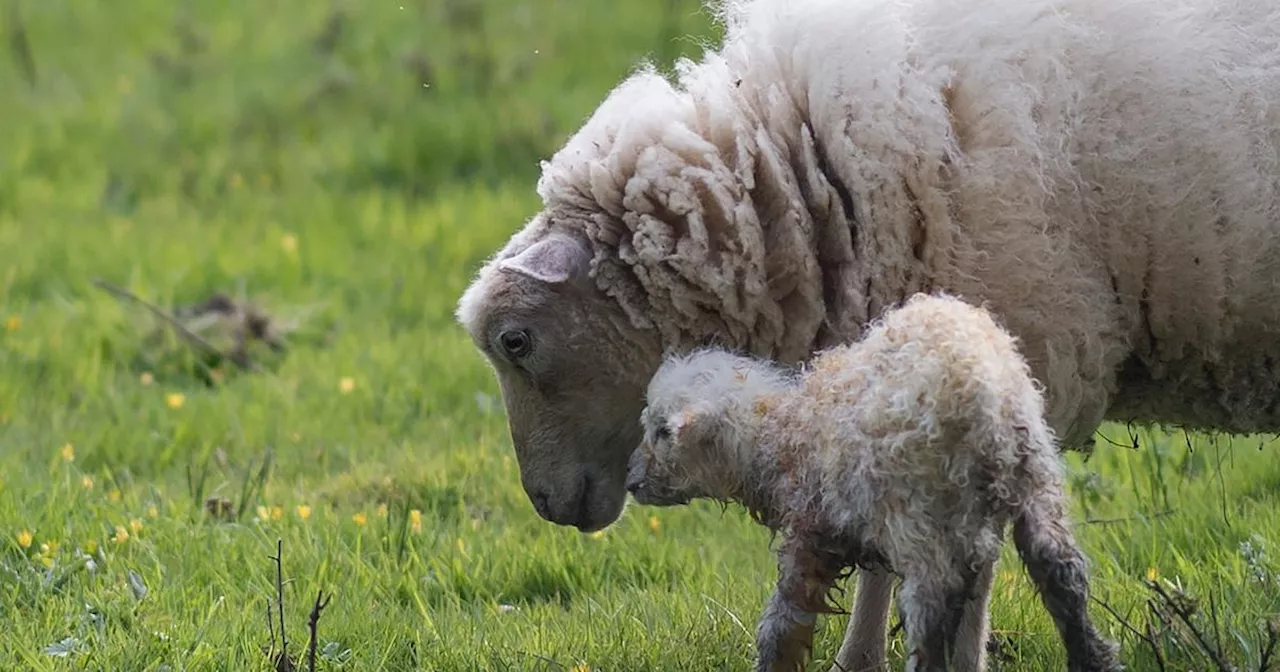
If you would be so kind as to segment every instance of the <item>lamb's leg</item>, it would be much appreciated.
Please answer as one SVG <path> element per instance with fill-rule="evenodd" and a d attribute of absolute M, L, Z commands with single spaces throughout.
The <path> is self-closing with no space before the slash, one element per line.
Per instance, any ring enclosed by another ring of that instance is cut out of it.
<path fill-rule="evenodd" d="M 839 574 L 840 566 L 829 557 L 817 551 L 802 539 L 787 537 L 779 547 L 779 572 L 777 586 L 760 620 L 757 631 L 757 672 L 802 672 L 811 647 L 817 612 L 833 612 L 825 599 Z"/>
<path fill-rule="evenodd" d="M 1040 593 L 1042 601 L 1052 616 L 1066 648 L 1069 671 L 1074 672 L 1109 672 L 1122 669 L 1114 644 L 1105 640 L 1096 630 L 1087 612 L 1088 584 L 1085 558 L 1070 531 L 1062 498 L 1051 492 L 1027 504 L 1013 524 L 1013 539 L 1020 555 Z"/>
<path fill-rule="evenodd" d="M 887 670 L 886 643 L 886 628 L 891 602 L 894 575 L 884 569 L 876 568 L 858 571 L 855 599 L 843 642 L 830 672 L 883 672 Z"/>
<path fill-rule="evenodd" d="M 972 589 L 954 575 L 944 576 L 912 573 L 905 577 L 900 592 L 900 607 L 906 639 L 907 658 L 905 672 L 948 672 L 953 661 L 957 634 Z"/>
<path fill-rule="evenodd" d="M 996 565 L 995 561 L 985 565 L 973 582 L 972 591 L 964 605 L 956 638 L 954 658 L 954 669 L 958 672 L 980 672 L 986 668 L 987 645 L 990 631 L 989 604 Z"/>

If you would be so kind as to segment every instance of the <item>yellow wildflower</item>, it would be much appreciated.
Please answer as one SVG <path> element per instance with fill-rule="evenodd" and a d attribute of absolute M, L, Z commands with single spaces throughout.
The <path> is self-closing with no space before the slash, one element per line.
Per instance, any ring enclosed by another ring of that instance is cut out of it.
<path fill-rule="evenodd" d="M 358 512 L 352 515 L 352 521 L 358 526 L 362 526 L 366 524 L 367 520 L 366 515 L 362 512 Z"/>
<path fill-rule="evenodd" d="M 121 498 L 121 494 L 118 488 L 114 488 L 108 492 L 108 497 L 109 501 L 114 502 L 119 502 Z"/>
<path fill-rule="evenodd" d="M 21 328 L 22 324 L 22 318 L 16 314 L 8 318 L 5 323 L 5 327 L 6 331 L 13 332 Z"/>
<path fill-rule="evenodd" d="M 82 476 L 81 483 L 83 488 L 87 490 L 91 490 L 94 486 L 94 482 L 91 476 L 86 475 Z"/>
<path fill-rule="evenodd" d="M 311 514 L 311 507 L 306 505 L 298 505 L 296 508 L 296 512 L 299 517 L 304 520 L 308 519 Z"/>
<path fill-rule="evenodd" d="M 421 517 L 421 512 L 417 509 L 412 509 L 409 514 L 410 522 L 412 530 L 416 533 L 421 531 L 422 524 Z"/>
<path fill-rule="evenodd" d="M 267 507 L 260 505 L 256 506 L 256 513 L 258 518 L 262 520 L 268 519 L 270 515 Z"/>
<path fill-rule="evenodd" d="M 377 517 L 382 518 L 386 518 L 388 515 L 388 507 L 386 503 L 380 503 L 376 509 L 376 513 Z"/>
<path fill-rule="evenodd" d="M 149 386 L 154 382 L 154 378 L 152 373 L 148 372 L 145 372 L 140 375 L 140 383 L 144 386 Z"/>
<path fill-rule="evenodd" d="M 115 528 L 115 535 L 113 536 L 113 540 L 118 543 L 123 543 L 129 539 L 129 534 L 127 530 L 124 526 L 117 525 Z"/>
<path fill-rule="evenodd" d="M 23 529 L 17 535 L 17 541 L 22 548 L 29 548 L 33 540 L 33 535 L 29 530 Z"/>
<path fill-rule="evenodd" d="M 600 539 L 604 537 L 604 530 L 598 530 L 587 535 L 591 539 L 596 540 Z"/>
<path fill-rule="evenodd" d="M 40 549 L 42 554 L 51 555 L 56 552 L 58 545 L 56 541 L 51 540 L 41 544 Z"/>
<path fill-rule="evenodd" d="M 85 544 L 84 548 L 86 553 L 92 555 L 96 553 L 98 546 L 96 540 L 90 538 Z"/>
<path fill-rule="evenodd" d="M 1158 570 L 1154 566 L 1148 568 L 1146 575 L 1147 580 L 1153 582 L 1158 578 Z"/>
<path fill-rule="evenodd" d="M 130 521 L 130 528 L 134 534 L 139 534 L 143 528 L 143 524 L 141 520 L 135 518 Z"/>
<path fill-rule="evenodd" d="M 590 672 L 589 666 L 585 664 L 580 664 L 572 668 L 571 672 Z"/>
<path fill-rule="evenodd" d="M 296 252 L 298 244 L 297 238 L 294 234 L 290 233 L 284 235 L 281 240 L 281 244 L 286 253 L 292 254 Z"/>
<path fill-rule="evenodd" d="M 354 389 L 355 383 L 352 377 L 343 377 L 339 383 L 339 389 L 343 394 L 350 393 Z"/>
<path fill-rule="evenodd" d="M 73 461 L 75 456 L 74 448 L 72 444 L 66 443 L 61 450 L 61 456 L 64 461 L 69 462 Z"/>
<path fill-rule="evenodd" d="M 158 517 L 158 510 L 156 506 L 152 505 L 148 507 L 146 512 L 147 516 L 154 519 Z"/>
<path fill-rule="evenodd" d="M 650 516 L 648 520 L 648 525 L 651 531 L 655 533 L 659 531 L 660 527 L 660 523 L 659 519 L 655 516 Z"/>
<path fill-rule="evenodd" d="M 181 393 L 171 393 L 166 396 L 166 402 L 169 407 L 173 409 L 178 409 L 182 407 L 185 401 L 185 396 Z"/>
<path fill-rule="evenodd" d="M 283 517 L 283 510 L 281 506 L 276 506 L 271 508 L 271 518 L 274 520 L 281 520 Z"/>

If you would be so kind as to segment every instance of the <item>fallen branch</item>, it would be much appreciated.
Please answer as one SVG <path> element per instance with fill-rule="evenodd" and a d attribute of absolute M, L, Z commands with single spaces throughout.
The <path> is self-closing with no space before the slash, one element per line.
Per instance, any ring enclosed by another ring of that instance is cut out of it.
<path fill-rule="evenodd" d="M 99 278 L 92 281 L 96 286 L 119 298 L 129 300 L 142 306 L 154 315 L 170 325 L 176 333 L 205 351 L 222 359 L 229 359 L 242 368 L 252 371 L 256 370 L 255 365 L 245 357 L 231 357 L 227 355 L 204 338 L 194 333 L 173 316 L 157 306 L 124 289 Z"/>

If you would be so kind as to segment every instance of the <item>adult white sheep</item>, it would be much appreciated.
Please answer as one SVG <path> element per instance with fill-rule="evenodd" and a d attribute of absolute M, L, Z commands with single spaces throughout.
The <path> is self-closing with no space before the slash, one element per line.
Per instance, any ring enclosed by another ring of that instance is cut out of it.
<path fill-rule="evenodd" d="M 456 315 L 497 373 L 524 488 L 541 517 L 592 531 L 616 521 L 625 503 L 624 466 L 638 442 L 644 388 L 664 352 L 715 343 L 787 364 L 805 360 L 817 349 L 855 339 L 866 322 L 915 291 L 941 289 L 990 306 L 1017 337 L 1046 393 L 1048 421 L 1069 448 L 1086 444 L 1103 418 L 1238 433 L 1280 429 L 1280 4 L 1247 0 L 745 0 L 724 6 L 724 48 L 680 65 L 675 86 L 646 67 L 626 78 L 547 164 L 537 187 L 545 206 L 489 260 L 460 299 Z M 859 656 L 882 659 L 889 576 L 861 572 L 843 663 Z"/>
<path fill-rule="evenodd" d="M 1043 399 L 1013 338 L 986 311 L 949 296 L 918 294 L 872 323 L 858 342 L 822 351 L 800 372 L 714 348 L 667 358 L 649 384 L 641 420 L 645 436 L 628 463 L 627 489 L 642 504 L 668 506 L 702 498 L 744 504 L 757 521 L 780 533 L 778 585 L 760 621 L 757 634 L 758 671 L 803 670 L 818 613 L 831 612 L 826 599 L 836 579 L 849 567 L 886 567 L 903 577 L 901 604 L 909 672 L 979 671 L 985 669 L 989 596 L 1006 526 L 1012 521 L 1014 542 L 1060 632 L 1072 672 L 1104 672 L 1121 669 L 1114 646 L 1098 635 L 1087 612 L 1089 588 L 1085 557 L 1072 537 L 1055 438 L 1045 420 Z"/>

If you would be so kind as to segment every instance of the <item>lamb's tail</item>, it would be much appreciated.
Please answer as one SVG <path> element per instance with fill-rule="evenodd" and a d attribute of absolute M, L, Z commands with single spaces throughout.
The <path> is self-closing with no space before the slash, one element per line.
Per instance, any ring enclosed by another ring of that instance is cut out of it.
<path fill-rule="evenodd" d="M 1025 502 L 1013 523 L 1013 537 L 1017 550 L 1040 594 L 1042 601 L 1054 620 L 1066 648 L 1069 671 L 1074 672 L 1111 672 L 1122 669 L 1115 644 L 1104 639 L 1096 630 L 1087 612 L 1089 590 L 1086 560 L 1071 531 L 1063 494 L 1054 480 L 1046 490 L 1036 493 Z"/>

